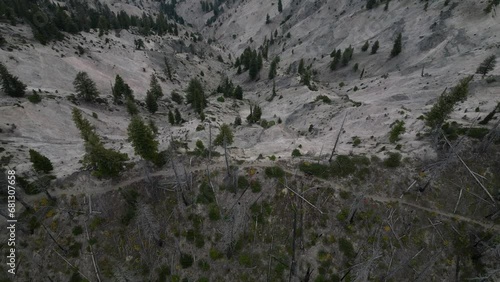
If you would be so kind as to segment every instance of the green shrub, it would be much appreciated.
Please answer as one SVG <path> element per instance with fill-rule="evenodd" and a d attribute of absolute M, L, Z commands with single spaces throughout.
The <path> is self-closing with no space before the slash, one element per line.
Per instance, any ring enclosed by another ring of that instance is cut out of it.
<path fill-rule="evenodd" d="M 361 141 L 359 137 L 357 136 L 355 136 L 351 139 L 353 139 L 353 146 L 356 147 L 361 144 Z"/>
<path fill-rule="evenodd" d="M 284 176 L 285 174 L 284 170 L 280 167 L 279 166 L 275 166 L 273 167 L 266 167 L 265 170 L 265 175 L 270 178 L 280 178 Z"/>
<path fill-rule="evenodd" d="M 431 109 L 426 115 L 426 125 L 433 128 L 441 125 L 452 111 L 456 103 L 463 101 L 467 98 L 469 82 L 473 79 L 473 76 L 469 76 L 469 77 L 462 79 L 459 84 L 452 89 L 450 93 L 443 92 L 438 99 Z"/>
<path fill-rule="evenodd" d="M 209 186 L 207 181 L 203 181 L 200 186 L 199 190 L 200 190 L 198 195 L 197 198 L 196 202 L 202 204 L 209 204 L 215 202 L 215 195 L 213 191 L 210 186 Z"/>
<path fill-rule="evenodd" d="M 340 238 L 338 242 L 340 251 L 347 257 L 351 259 L 355 257 L 356 255 L 354 248 L 352 244 L 348 239 L 344 238 Z"/>
<path fill-rule="evenodd" d="M 188 254 L 182 253 L 181 254 L 180 259 L 180 263 L 183 269 L 185 269 L 191 267 L 194 261 L 192 256 Z"/>
<path fill-rule="evenodd" d="M 223 253 L 214 248 L 211 248 L 209 251 L 209 255 L 212 260 L 217 260 L 223 258 Z"/>
<path fill-rule="evenodd" d="M 83 228 L 81 226 L 77 226 L 73 228 L 72 231 L 73 235 L 76 236 L 77 236 L 83 233 Z"/>
<path fill-rule="evenodd" d="M 389 156 L 384 160 L 384 165 L 389 168 L 393 168 L 398 167 L 401 163 L 401 161 L 402 157 L 400 153 L 394 152 L 389 152 Z"/>
<path fill-rule="evenodd" d="M 213 221 L 216 221 L 220 219 L 220 210 L 217 204 L 216 203 L 212 203 L 209 205 L 209 209 L 208 216 L 209 214 L 209 219 Z"/>
<path fill-rule="evenodd" d="M 342 155 L 338 155 L 333 163 L 332 161 L 331 167 L 332 173 L 334 176 L 345 177 L 349 175 L 354 173 L 356 171 L 356 167 L 354 162 L 353 162 L 349 156 Z"/>
<path fill-rule="evenodd" d="M 392 127 L 391 131 L 390 132 L 389 141 L 392 143 L 394 143 L 401 139 L 399 137 L 399 136 L 406 131 L 405 124 L 405 122 L 404 121 L 396 120 Z"/>
<path fill-rule="evenodd" d="M 94 112 L 92 112 L 92 117 L 96 119 L 98 119 L 98 114 Z"/>
<path fill-rule="evenodd" d="M 225 102 L 225 101 L 224 97 L 221 96 L 217 98 L 217 101 L 220 102 Z"/>
<path fill-rule="evenodd" d="M 261 191 L 262 190 L 261 183 L 257 180 L 254 180 L 250 181 L 250 186 L 251 190 L 253 193 L 257 193 Z"/>
<path fill-rule="evenodd" d="M 28 99 L 31 103 L 36 104 L 40 102 L 41 102 L 42 99 L 40 95 L 34 90 L 33 89 L 33 94 L 29 96 L 28 95 Z"/>
<path fill-rule="evenodd" d="M 299 170 L 309 175 L 313 175 L 317 177 L 323 178 L 327 179 L 330 175 L 330 168 L 329 166 L 317 163 L 313 163 L 303 162 L 299 164 Z"/>
<path fill-rule="evenodd" d="M 328 96 L 324 95 L 318 95 L 315 100 L 316 101 L 321 101 L 327 104 L 331 104 L 332 101 L 331 100 Z"/>
<path fill-rule="evenodd" d="M 292 157 L 298 157 L 302 156 L 302 155 L 300 151 L 301 150 L 295 149 L 292 151 Z"/>
<path fill-rule="evenodd" d="M 78 242 L 75 242 L 69 246 L 68 253 L 69 256 L 74 258 L 79 257 L 81 248 L 82 247 L 82 243 Z"/>
<path fill-rule="evenodd" d="M 208 271 L 210 270 L 210 266 L 208 262 L 202 259 L 198 261 L 198 267 L 203 271 Z"/>
<path fill-rule="evenodd" d="M 343 222 L 347 219 L 349 211 L 347 209 L 343 209 L 337 214 L 336 219 L 342 222 Z"/>
<path fill-rule="evenodd" d="M 244 176 L 239 176 L 238 179 L 238 187 L 241 189 L 245 189 L 249 186 L 249 182 L 247 178 Z"/>
<path fill-rule="evenodd" d="M 256 255 L 248 253 L 242 253 L 241 255 L 240 253 L 238 260 L 239 264 L 245 267 L 251 267 L 255 265 L 258 258 L 257 259 Z"/>

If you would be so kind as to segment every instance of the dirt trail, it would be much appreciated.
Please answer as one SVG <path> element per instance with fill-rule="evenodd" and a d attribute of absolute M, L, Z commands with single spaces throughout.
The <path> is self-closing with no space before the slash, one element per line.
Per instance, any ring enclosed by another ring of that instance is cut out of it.
<path fill-rule="evenodd" d="M 500 225 L 493 223 L 479 220 L 461 215 L 455 214 L 409 202 L 403 199 L 377 195 L 363 194 L 364 198 L 372 200 L 381 203 L 396 203 L 440 215 L 447 218 L 478 225 L 486 229 L 491 229 L 500 232 Z M 113 183 L 110 181 L 95 182 L 94 185 L 87 185 L 84 187 L 77 187 L 70 190 L 58 190 L 50 192 L 51 196 L 58 197 L 64 195 L 68 196 L 85 194 L 95 195 L 102 194 L 135 184 L 145 179 L 145 176 L 138 176 L 118 183 Z M 165 170 L 156 172 L 150 174 L 150 177 L 156 177 L 175 178 L 174 172 L 170 170 Z M 262 168 L 273 166 L 273 163 L 247 163 L 237 166 L 241 169 L 253 167 Z M 327 186 L 337 190 L 352 192 L 347 189 L 340 187 L 332 187 L 332 181 L 316 178 L 316 180 Z M 207 168 L 206 166 L 192 166 L 188 172 L 195 173 L 205 172 Z M 25 199 L 30 202 L 38 200 L 46 196 L 41 193 L 36 195 L 26 195 Z M 293 171 L 282 167 L 285 172 L 293 175 L 297 175 L 303 177 L 309 177 L 299 170 Z M 225 163 L 215 163 L 210 166 L 210 171 L 221 169 L 225 169 Z M 183 174 L 179 171 L 181 175 Z"/>

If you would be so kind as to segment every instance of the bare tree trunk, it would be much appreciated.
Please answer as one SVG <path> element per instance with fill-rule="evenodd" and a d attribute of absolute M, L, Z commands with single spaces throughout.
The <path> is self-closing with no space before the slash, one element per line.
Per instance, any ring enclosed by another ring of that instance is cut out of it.
<path fill-rule="evenodd" d="M 230 176 L 229 164 L 227 152 L 227 147 L 226 136 L 224 136 L 224 140 L 223 144 L 224 143 L 225 159 L 227 171 L 227 176 Z"/>
<path fill-rule="evenodd" d="M 209 163 L 211 162 L 211 158 L 212 146 L 212 138 L 211 123 L 209 123 Z"/>
<path fill-rule="evenodd" d="M 293 229 L 292 248 L 292 258 L 290 267 L 289 278 L 289 282 L 293 281 L 292 280 L 292 278 L 295 274 L 295 266 L 296 262 L 295 259 L 296 241 L 296 237 L 297 217 L 297 210 L 298 209 L 294 208 L 294 216 Z"/>
<path fill-rule="evenodd" d="M 345 121 L 347 114 L 347 112 L 346 112 L 343 119 L 341 126 L 339 131 L 333 148 L 332 151 L 331 155 L 329 159 L 329 162 L 331 162 L 335 152 L 340 136 L 342 133 Z"/>

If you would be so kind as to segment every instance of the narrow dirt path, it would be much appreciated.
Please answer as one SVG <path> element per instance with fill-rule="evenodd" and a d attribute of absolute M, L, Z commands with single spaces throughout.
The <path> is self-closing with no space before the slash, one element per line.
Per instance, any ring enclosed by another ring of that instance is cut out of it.
<path fill-rule="evenodd" d="M 404 200 L 400 198 L 396 198 L 379 195 L 364 194 L 363 196 L 376 202 L 387 204 L 390 203 L 395 203 L 432 213 L 451 219 L 478 225 L 486 229 L 491 229 L 500 232 L 500 225 L 493 223 L 456 214 L 424 206 Z M 55 197 L 65 195 L 69 196 L 74 195 L 97 195 L 107 193 L 122 188 L 133 185 L 144 180 L 145 176 L 141 175 L 133 178 L 122 181 L 118 183 L 112 183 L 112 181 L 106 181 L 96 182 L 94 186 L 77 187 L 67 190 L 61 190 L 51 191 L 50 194 Z M 265 162 L 259 163 L 246 163 L 238 166 L 240 169 L 251 168 L 251 167 L 262 168 L 274 166 L 276 164 Z M 150 174 L 150 177 L 156 177 L 175 178 L 174 172 L 170 170 L 162 170 Z M 334 187 L 332 181 L 318 178 L 314 179 L 322 184 L 335 190 L 353 192 L 349 190 L 341 187 Z M 207 168 L 205 164 L 204 166 L 194 166 L 189 169 L 189 173 L 196 173 L 205 172 Z M 46 195 L 41 193 L 36 195 L 26 195 L 25 199 L 30 202 L 39 200 Z M 297 175 L 303 177 L 309 177 L 299 170 L 293 171 L 282 167 L 285 172 L 293 175 Z M 210 171 L 222 169 L 226 167 L 224 163 L 215 163 L 210 166 Z M 184 172 L 178 172 L 182 175 Z"/>

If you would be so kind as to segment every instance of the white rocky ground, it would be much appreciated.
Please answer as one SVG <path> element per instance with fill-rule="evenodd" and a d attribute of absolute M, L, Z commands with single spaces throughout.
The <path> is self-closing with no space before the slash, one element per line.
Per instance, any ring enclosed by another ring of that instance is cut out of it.
<path fill-rule="evenodd" d="M 57 176 L 69 175 L 80 168 L 78 162 L 84 154 L 82 142 L 71 118 L 72 103 L 65 98 L 74 92 L 72 82 L 77 72 L 86 71 L 96 83 L 103 96 L 110 96 L 110 83 L 118 73 L 131 86 L 138 100 L 144 99 L 151 73 L 155 73 L 163 78 L 163 56 L 167 57 L 176 70 L 174 82 L 162 82 L 163 91 L 168 99 L 172 90 L 183 91 L 191 77 L 201 78 L 206 83 L 206 93 L 212 92 L 225 73 L 243 87 L 245 100 L 233 108 L 232 101 L 216 102 L 216 96 L 209 97 L 208 120 L 215 119 L 214 124 L 231 123 L 237 115 L 245 119 L 249 112 L 249 103 L 261 104 L 264 119 L 277 121 L 280 117 L 284 123 L 265 130 L 259 126 L 241 126 L 235 129 L 235 140 L 231 150 L 232 157 L 253 160 L 259 155 L 289 158 L 291 151 L 301 145 L 301 152 L 313 156 L 329 154 L 343 118 L 347 112 L 345 128 L 338 147 L 338 153 L 375 154 L 384 146 L 391 151 L 396 146 L 387 142 L 390 125 L 397 119 L 405 119 L 407 131 L 400 142 L 404 155 L 426 159 L 434 154 L 428 140 L 417 139 L 416 135 L 426 130 L 423 121 L 416 119 L 427 111 L 444 88 L 454 86 L 461 78 L 474 73 L 480 62 L 488 55 L 495 54 L 500 57 L 500 17 L 483 13 L 484 4 L 477 1 L 459 1 L 444 8 L 444 0 L 430 2 L 428 11 L 423 11 L 424 1 L 391 1 L 388 13 L 382 7 L 369 11 L 363 8 L 365 1 L 283 1 L 284 11 L 278 15 L 276 2 L 249 0 L 229 6 L 212 27 L 203 26 L 212 13 L 203 15 L 198 0 L 186 0 L 179 4 L 179 14 L 195 27 L 186 30 L 202 33 L 205 43 L 195 43 L 197 56 L 187 52 L 191 43 L 181 30 L 181 36 L 146 37 L 146 51 L 134 50 L 133 40 L 140 37 L 124 31 L 99 38 L 95 32 L 69 36 L 67 40 L 43 46 L 35 42 L 27 26 L 12 27 L 0 23 L 8 42 L 19 47 L 11 51 L 0 49 L 0 60 L 31 89 L 41 89 L 44 99 L 41 104 L 33 105 L 25 99 L 13 99 L 1 94 L 0 122 L 2 147 L 15 156 L 10 164 L 21 170 L 28 170 L 27 155 L 28 148 L 35 148 L 54 162 Z M 277 29 L 279 36 L 270 50 L 270 58 L 280 54 L 281 60 L 276 81 L 278 96 L 271 102 L 265 101 L 271 94 L 272 82 L 267 79 L 269 63 L 265 63 L 258 82 L 249 82 L 247 73 L 236 75 L 236 70 L 215 59 L 219 53 L 227 63 L 230 54 L 233 60 L 248 46 L 257 47 Z M 78 106 L 97 127 L 99 133 L 106 138 L 107 144 L 133 156 L 133 150 L 125 138 L 129 117 L 123 106 L 88 105 L 83 103 Z M 457 108 L 451 119 L 464 124 L 471 124 L 491 111 L 500 100 L 500 66 L 492 73 L 499 82 L 488 84 L 476 75 L 468 100 Z M 182 116 L 189 121 L 181 127 L 171 127 L 165 118 L 169 103 L 163 102 L 159 112 L 152 117 L 160 128 L 159 139 L 163 150 L 172 135 L 187 141 L 192 149 L 197 138 L 208 143 L 208 126 L 202 131 L 195 130 L 200 122 L 189 106 L 181 106 Z M 355 48 L 353 59 L 347 68 L 332 72 L 328 69 L 329 53 L 336 48 L 344 48 L 351 45 Z M 311 91 L 299 83 L 299 77 L 293 74 L 301 57 L 319 73 L 314 78 L 319 91 Z M 393 40 L 398 32 L 403 32 L 403 52 L 396 58 L 388 60 Z M 379 40 L 381 46 L 377 54 L 362 53 L 360 49 L 366 40 Z M 123 8 L 130 12 L 138 8 L 130 4 L 108 1 L 115 11 Z M 319 95 L 327 95 L 334 101 L 330 106 L 313 100 Z M 363 80 L 351 68 L 356 62 L 366 70 Z M 75 53 L 78 43 L 87 51 L 81 57 Z M 362 142 L 358 147 L 351 146 L 354 135 L 360 137 Z M 215 37 L 216 43 L 209 46 L 205 41 Z M 288 14 L 293 15 L 285 24 L 279 25 Z M 272 22 L 266 26 L 265 19 L 269 12 Z M 428 76 L 420 77 L 423 65 Z M 350 100 L 363 103 L 357 108 Z M 98 113 L 98 119 L 92 118 L 92 112 Z M 147 7 L 155 7 L 153 3 L 146 2 Z M 315 130 L 307 132 L 311 123 Z M 291 39 L 284 37 L 290 31 Z M 143 109 L 144 116 L 151 116 Z M 9 131 L 13 123 L 16 129 Z M 346 86 L 338 87 L 342 81 Z"/>

